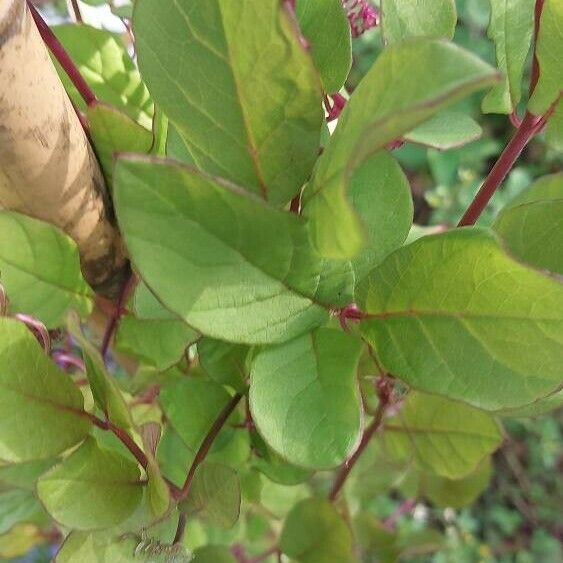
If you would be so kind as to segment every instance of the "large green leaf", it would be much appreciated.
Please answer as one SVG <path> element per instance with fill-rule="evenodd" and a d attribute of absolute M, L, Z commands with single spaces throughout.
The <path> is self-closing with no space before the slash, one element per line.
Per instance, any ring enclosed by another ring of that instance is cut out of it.
<path fill-rule="evenodd" d="M 71 307 L 85 317 L 91 312 L 93 293 L 82 277 L 78 250 L 74 241 L 55 227 L 49 224 L 14 212 L 2 211 L 0 215 L 0 280 L 7 292 L 10 302 L 10 308 L 13 313 L 25 313 L 35 316 L 49 328 L 57 327 L 63 324 L 66 312 Z"/>
<path fill-rule="evenodd" d="M 285 521 L 280 541 L 280 547 L 283 553 L 292 559 L 301 563 L 351 563 L 356 560 L 353 556 L 353 547 L 351 531 L 336 509 L 325 499 L 308 499 L 301 502 L 294 507 Z"/>
<path fill-rule="evenodd" d="M 503 410 L 499 414 L 504 417 L 513 418 L 536 417 L 548 414 L 563 407 L 563 389 L 557 392 L 528 405 L 519 408 Z"/>
<path fill-rule="evenodd" d="M 87 338 L 83 335 L 79 320 L 75 315 L 69 315 L 68 328 L 69 332 L 81 348 L 87 376 L 96 406 L 102 411 L 109 421 L 120 427 L 127 428 L 131 427 L 133 423 L 127 404 L 115 379 L 108 374 L 103 360 L 99 352 Z"/>
<path fill-rule="evenodd" d="M 15 488 L 33 491 L 35 488 L 35 483 L 40 476 L 53 466 L 56 461 L 53 457 L 53 459 L 34 461 L 23 463 L 0 465 L 0 489 L 7 488 Z"/>
<path fill-rule="evenodd" d="M 190 518 L 195 515 L 209 525 L 225 528 L 232 528 L 238 519 L 240 514 L 241 494 L 240 483 L 237 472 L 227 466 L 210 462 L 206 462 L 198 467 L 188 498 L 179 507 Z"/>
<path fill-rule="evenodd" d="M 498 77 L 496 71 L 473 55 L 454 45 L 442 41 L 413 40 L 385 49 L 353 94 L 340 117 L 337 127 L 318 162 L 313 178 L 304 194 L 302 212 L 311 219 L 311 229 L 314 242 L 323 255 L 334 258 L 350 258 L 359 252 L 364 242 L 364 233 L 361 222 L 347 198 L 348 186 L 354 171 L 372 155 L 448 106 L 475 91 L 495 82 Z"/>
<path fill-rule="evenodd" d="M 502 82 L 495 86 L 483 99 L 482 108 L 485 113 L 499 113 L 510 114 L 515 110 L 521 98 L 522 82 L 524 67 L 530 47 L 533 34 L 535 0 L 491 0 L 491 17 L 487 35 L 495 44 L 497 64 L 504 75 Z"/>
<path fill-rule="evenodd" d="M 309 175 L 318 152 L 322 119 L 320 82 L 310 56 L 300 43 L 295 22 L 279 0 L 264 0 L 244 4 L 222 0 L 139 0 L 133 14 L 140 68 L 154 98 L 181 133 L 195 162 L 203 170 L 229 179 L 275 203 L 285 203 L 295 195 Z"/>
<path fill-rule="evenodd" d="M 533 113 L 538 115 L 546 112 L 550 107 L 561 95 L 563 91 L 563 66 L 561 62 L 560 54 L 563 50 L 563 2 L 559 0 L 545 0 L 540 23 L 540 28 L 537 42 L 536 53 L 539 64 L 539 80 L 528 105 L 528 109 Z"/>
<path fill-rule="evenodd" d="M 88 438 L 81 446 L 60 464 L 56 466 L 40 478 L 37 485 L 37 492 L 46 509 L 58 523 L 75 530 L 86 530 L 108 528 L 121 523 L 133 513 L 141 501 L 143 488 L 140 469 L 136 463 L 112 451 L 100 448 L 93 438 Z"/>
<path fill-rule="evenodd" d="M 442 150 L 446 150 L 459 147 L 480 138 L 482 134 L 482 130 L 478 123 L 474 121 L 471 117 L 461 112 L 445 111 L 437 114 L 405 135 L 404 139 L 410 142 Z"/>
<path fill-rule="evenodd" d="M 328 93 L 338 92 L 343 86 L 352 65 L 352 47 L 350 26 L 342 4 L 342 0 L 296 0 L 296 13 L 301 30 L 308 43 L 314 63 L 320 74 L 324 89 Z"/>
<path fill-rule="evenodd" d="M 229 396 L 222 386 L 203 378 L 185 378 L 165 387 L 161 392 L 159 399 L 165 415 L 190 450 L 195 453 L 200 446 L 217 417 L 229 401 Z"/>
<path fill-rule="evenodd" d="M 456 399 L 490 410 L 527 405 L 561 387 L 561 367 L 563 360 L 563 285 L 550 277 L 525 267 L 504 253 L 496 238 L 486 231 L 472 228 L 422 238 L 392 254 L 370 277 L 362 307 L 371 318 L 362 322 L 362 332 L 373 346 L 386 370 L 418 389 Z"/>
<path fill-rule="evenodd" d="M 413 459 L 418 467 L 450 479 L 459 479 L 475 471 L 480 462 L 500 445 L 502 438 L 500 430 L 494 418 L 484 411 L 434 395 L 411 392 L 397 415 L 386 420 L 381 435 L 386 452 L 401 460 Z"/>
<path fill-rule="evenodd" d="M 250 407 L 257 429 L 270 447 L 288 461 L 297 465 L 313 469 L 326 469 L 338 466 L 353 452 L 359 441 L 361 428 L 361 407 L 356 377 L 356 370 L 361 350 L 361 342 L 342 332 L 324 328 L 284 344 L 267 348 L 258 354 L 253 363 L 251 372 Z"/>
<path fill-rule="evenodd" d="M 93 144 L 107 183 L 111 187 L 113 183 L 113 171 L 115 154 L 122 152 L 133 152 L 148 153 L 153 143 L 153 137 L 150 131 L 140 125 L 129 117 L 126 113 L 108 105 L 100 103 L 96 104 L 87 108 L 87 115 L 91 140 Z"/>
<path fill-rule="evenodd" d="M 180 320 L 154 319 L 140 319 L 132 315 L 128 315 L 121 320 L 115 339 L 115 349 L 120 352 L 131 355 L 139 359 L 144 363 L 159 370 L 165 370 L 178 363 L 184 354 L 188 346 L 192 344 L 199 338 L 199 334 L 187 324 Z"/>
<path fill-rule="evenodd" d="M 497 218 L 493 228 L 502 237 L 510 252 L 525 262 L 539 268 L 563 275 L 563 173 L 542 177 L 506 206 Z"/>
<path fill-rule="evenodd" d="M 381 22 L 383 39 L 386 44 L 391 44 L 417 37 L 424 37 L 437 39 L 442 38 L 452 39 L 455 31 L 457 16 L 455 0 L 381 0 Z"/>
<path fill-rule="evenodd" d="M 0 459 L 12 462 L 20 462 L 46 458 L 57 455 L 78 443 L 89 433 L 90 421 L 83 409 L 83 397 L 79 390 L 69 378 L 46 356 L 33 335 L 23 323 L 6 318 L 0 318 L 0 413 Z"/>
<path fill-rule="evenodd" d="M 249 354 L 249 348 L 243 345 L 231 344 L 209 338 L 202 338 L 198 343 L 197 348 L 199 361 L 202 368 L 209 376 L 212 379 L 218 383 L 228 385 L 238 391 L 243 391 L 246 386 L 246 380 L 248 377 L 247 358 Z"/>
<path fill-rule="evenodd" d="M 114 197 L 118 218 L 132 259 L 146 283 L 166 306 L 203 334 L 227 341 L 255 344 L 287 340 L 322 324 L 328 315 L 320 303 L 330 304 L 341 301 L 342 286 L 351 282 L 349 272 L 343 275 L 339 267 L 321 276 L 323 262 L 311 247 L 306 226 L 301 218 L 269 206 L 255 197 L 219 180 L 171 162 L 130 156 L 117 162 Z"/>
<path fill-rule="evenodd" d="M 153 105 L 148 92 L 135 65 L 128 54 L 124 44 L 119 35 L 85 25 L 64 24 L 52 28 L 57 37 L 89 85 L 100 100 L 122 110 L 144 127 L 150 130 L 152 125 Z M 84 102 L 60 65 L 54 61 L 61 79 L 73 101 L 80 109 L 85 109 Z"/>

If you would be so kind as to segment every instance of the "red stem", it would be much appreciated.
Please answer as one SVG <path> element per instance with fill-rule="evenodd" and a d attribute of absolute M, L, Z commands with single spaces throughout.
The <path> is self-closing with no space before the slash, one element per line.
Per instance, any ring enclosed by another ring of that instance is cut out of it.
<path fill-rule="evenodd" d="M 328 497 L 331 502 L 335 501 L 342 489 L 351 471 L 366 448 L 370 441 L 381 425 L 387 404 L 388 403 L 381 399 L 372 422 L 365 430 L 360 443 L 357 449 L 350 459 L 342 466 L 336 478 Z"/>
<path fill-rule="evenodd" d="M 233 396 L 229 402 L 221 412 L 213 424 L 200 447 L 189 470 L 179 496 L 178 500 L 182 500 L 187 497 L 190 491 L 196 471 L 199 466 L 204 460 L 208 453 L 216 437 L 242 398 L 242 394 L 238 393 Z"/>
<path fill-rule="evenodd" d="M 71 4 L 74 15 L 74 17 L 77 23 L 83 23 L 83 20 L 78 2 L 77 0 L 71 0 Z"/>
<path fill-rule="evenodd" d="M 173 542 L 173 545 L 176 545 L 182 543 L 184 536 L 186 527 L 187 519 L 186 515 L 184 513 L 180 513 L 177 528 Z"/>
<path fill-rule="evenodd" d="M 457 225 L 460 227 L 476 224 L 475 223 L 494 194 L 506 177 L 523 150 L 529 142 L 539 130 L 543 124 L 543 118 L 527 113 L 518 129 L 506 147 L 497 161 L 469 207 Z"/>
<path fill-rule="evenodd" d="M 121 289 L 116 306 L 108 322 L 102 341 L 100 352 L 101 356 L 105 360 L 113 336 L 118 327 L 121 318 L 125 310 L 125 305 L 129 296 L 135 285 L 136 281 L 135 274 L 131 273 L 124 283 Z"/>
<path fill-rule="evenodd" d="M 93 415 L 88 415 L 94 425 L 103 430 L 110 431 L 120 440 L 136 459 L 141 466 L 146 470 L 148 466 L 148 459 L 145 454 L 126 431 L 110 422 L 109 420 L 104 421 Z"/>
<path fill-rule="evenodd" d="M 96 96 L 84 79 L 68 54 L 62 45 L 48 26 L 32 3 L 28 0 L 27 3 L 40 34 L 43 40 L 53 55 L 59 63 L 88 106 L 94 104 L 97 100 Z"/>

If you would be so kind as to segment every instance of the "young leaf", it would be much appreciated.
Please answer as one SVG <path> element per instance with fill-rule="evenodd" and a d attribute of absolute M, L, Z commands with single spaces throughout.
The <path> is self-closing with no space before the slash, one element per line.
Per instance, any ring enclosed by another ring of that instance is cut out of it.
<path fill-rule="evenodd" d="M 563 90 L 563 68 L 559 55 L 563 50 L 563 2 L 559 0 L 545 0 L 541 17 L 536 52 L 539 65 L 539 80 L 528 105 L 529 111 L 537 115 L 544 114 L 557 99 L 561 97 Z"/>
<path fill-rule="evenodd" d="M 506 206 L 497 218 L 493 228 L 505 242 L 509 250 L 514 256 L 535 267 L 563 275 L 563 173 L 542 177 Z"/>
<path fill-rule="evenodd" d="M 102 411 L 109 421 L 122 428 L 128 428 L 134 425 L 127 405 L 119 387 L 114 378 L 107 373 L 103 359 L 98 351 L 84 336 L 81 329 L 79 319 L 74 315 L 70 315 L 68 321 L 68 328 L 69 332 L 81 347 L 87 376 L 95 403 Z"/>
<path fill-rule="evenodd" d="M 304 563 L 354 563 L 353 548 L 351 531 L 336 509 L 326 500 L 312 498 L 301 502 L 294 507 L 285 521 L 280 541 L 280 547 L 283 553 L 292 559 Z"/>
<path fill-rule="evenodd" d="M 502 435 L 496 422 L 492 416 L 476 408 L 433 395 L 411 392 L 396 417 L 386 419 L 381 436 L 386 452 L 399 459 L 407 460 L 412 457 L 419 468 L 450 479 L 460 479 L 475 471 L 480 462 L 497 448 L 502 441 Z"/>
<path fill-rule="evenodd" d="M 130 563 L 135 560 L 134 555 L 139 542 L 138 540 L 130 535 L 116 537 L 105 532 L 97 532 L 93 533 L 85 532 L 73 531 L 65 539 L 56 557 L 56 563 Z M 140 561 L 144 561 L 141 557 Z"/>
<path fill-rule="evenodd" d="M 133 260 L 145 282 L 166 306 L 203 334 L 227 341 L 252 344 L 286 340 L 319 326 L 328 318 L 325 309 L 316 302 L 339 301 L 343 281 L 338 272 L 319 281 L 322 262 L 310 246 L 308 232 L 303 221 L 295 215 L 276 209 L 228 184 L 192 169 L 166 161 L 131 156 L 117 163 L 114 196 L 119 222 Z"/>
<path fill-rule="evenodd" d="M 132 315 L 127 315 L 121 321 L 115 339 L 115 350 L 139 358 L 142 362 L 159 370 L 163 371 L 178 363 L 188 347 L 199 339 L 199 334 L 187 324 L 180 320 L 164 320 L 140 319 Z"/>
<path fill-rule="evenodd" d="M 510 114 L 515 110 L 521 98 L 521 90 L 524 66 L 530 47 L 533 34 L 535 0 L 491 0 L 491 17 L 488 30 L 488 36 L 495 44 L 497 64 L 504 76 L 502 82 L 494 86 L 492 90 L 483 98 L 482 107 L 484 113 L 499 113 Z"/>
<path fill-rule="evenodd" d="M 152 125 L 153 105 L 148 92 L 135 65 L 129 56 L 120 37 L 116 34 L 86 25 L 65 24 L 52 27 L 53 31 L 91 88 L 99 99 L 123 111 L 149 131 Z M 59 75 L 74 103 L 82 110 L 86 110 L 84 102 L 59 64 L 55 61 Z"/>
<path fill-rule="evenodd" d="M 227 466 L 210 462 L 206 462 L 197 469 L 191 490 L 187 499 L 180 504 L 180 510 L 186 514 L 189 518 L 195 515 L 210 525 L 225 528 L 232 528 L 238 520 L 240 513 L 241 495 L 240 482 L 236 471 Z"/>
<path fill-rule="evenodd" d="M 322 119 L 320 82 L 310 56 L 300 43 L 295 23 L 281 1 L 269 0 L 242 4 L 217 0 L 195 0 L 188 4 L 169 0 L 140 0 L 135 7 L 134 20 L 140 68 L 154 98 L 182 135 L 194 160 L 202 170 L 225 177 L 276 204 L 286 203 L 297 193 L 309 175 L 318 152 Z"/>
<path fill-rule="evenodd" d="M 218 415 L 229 401 L 229 396 L 222 386 L 203 378 L 185 378 L 164 388 L 161 392 L 159 397 L 161 405 L 165 415 L 176 430 L 186 445 L 195 453 L 213 424 Z"/>
<path fill-rule="evenodd" d="M 417 37 L 423 37 L 437 39 L 442 38 L 453 39 L 457 18 L 455 0 L 419 0 L 415 1 L 409 0 L 381 0 L 381 24 L 384 43 L 389 45 Z"/>
<path fill-rule="evenodd" d="M 446 111 L 437 114 L 405 135 L 404 139 L 410 142 L 442 150 L 446 150 L 459 147 L 476 140 L 482 136 L 482 130 L 478 123 L 469 116 L 460 112 Z"/>
<path fill-rule="evenodd" d="M 323 328 L 279 346 L 266 348 L 256 356 L 251 369 L 250 407 L 257 429 L 270 447 L 289 462 L 309 469 L 327 469 L 338 466 L 351 455 L 358 443 L 361 430 L 361 408 L 356 377 L 356 370 L 361 350 L 361 343 L 344 332 Z"/>
<path fill-rule="evenodd" d="M 328 93 L 338 92 L 344 85 L 352 64 L 352 46 L 350 25 L 346 16 L 341 0 L 296 0 L 296 13 L 301 30 L 308 43 L 314 63 L 320 74 L 324 89 Z"/>
<path fill-rule="evenodd" d="M 489 410 L 526 405 L 558 389 L 561 384 L 563 329 L 563 285 L 550 277 L 526 268 L 504 253 L 496 238 L 486 231 L 473 228 L 424 237 L 394 253 L 370 276 L 365 299 L 361 305 L 371 318 L 362 322 L 362 332 L 375 349 L 385 369 L 415 388 L 462 401 Z"/>
<path fill-rule="evenodd" d="M 89 432 L 90 422 L 87 414 L 83 409 L 83 396 L 75 385 L 45 354 L 28 328 L 22 322 L 0 317 L 0 418 L 0 459 L 10 462 L 21 462 L 48 458 L 59 454 L 83 440 Z"/>
<path fill-rule="evenodd" d="M 439 41 L 416 40 L 401 43 L 384 51 L 356 89 L 342 113 L 335 131 L 319 160 L 312 179 L 304 193 L 303 214 L 311 219 L 311 233 L 316 246 L 323 255 L 332 258 L 351 258 L 361 250 L 364 237 L 362 225 L 347 197 L 350 179 L 354 171 L 372 155 L 456 101 L 495 82 L 498 77 L 495 70 L 471 54 L 454 45 Z M 431 67 L 434 72 L 426 72 Z"/>
<path fill-rule="evenodd" d="M 119 152 L 130 152 L 149 153 L 153 142 L 153 137 L 150 131 L 143 127 L 133 120 L 124 112 L 105 104 L 98 103 L 87 108 L 86 113 L 89 125 L 90 136 L 103 171 L 107 184 L 112 187 L 113 181 L 114 155 Z"/>
<path fill-rule="evenodd" d="M 93 293 L 82 277 L 77 246 L 72 239 L 52 225 L 14 212 L 0 211 L 0 280 L 9 296 L 11 312 L 29 314 L 38 318 L 49 328 L 61 327 L 69 307 L 77 310 L 83 317 L 91 313 Z"/>
<path fill-rule="evenodd" d="M 100 448 L 93 438 L 87 438 L 83 444 L 60 464 L 56 466 L 40 478 L 37 485 L 38 496 L 54 519 L 64 526 L 77 530 L 87 530 L 109 528 L 122 522 L 132 514 L 141 501 L 143 484 L 138 464 L 111 451 Z"/>

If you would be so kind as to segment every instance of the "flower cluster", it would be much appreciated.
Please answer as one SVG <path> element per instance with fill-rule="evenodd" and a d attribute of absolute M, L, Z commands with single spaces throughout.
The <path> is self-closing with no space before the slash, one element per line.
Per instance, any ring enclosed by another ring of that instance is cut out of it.
<path fill-rule="evenodd" d="M 350 23 L 353 37 L 358 37 L 368 30 L 379 25 L 379 10 L 370 4 L 368 0 L 342 0 Z"/>

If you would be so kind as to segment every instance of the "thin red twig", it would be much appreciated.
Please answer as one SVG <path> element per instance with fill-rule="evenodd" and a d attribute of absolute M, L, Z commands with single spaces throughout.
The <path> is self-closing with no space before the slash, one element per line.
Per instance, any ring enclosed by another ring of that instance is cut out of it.
<path fill-rule="evenodd" d="M 83 19 L 82 16 L 78 2 L 78 0 L 70 0 L 75 21 L 78 23 L 83 23 Z"/>
<path fill-rule="evenodd" d="M 29 0 L 26 1 L 36 25 L 43 40 L 53 55 L 59 63 L 85 102 L 89 106 L 93 104 L 97 101 L 96 96 L 82 76 L 67 52 L 43 19 L 38 11 Z"/>

